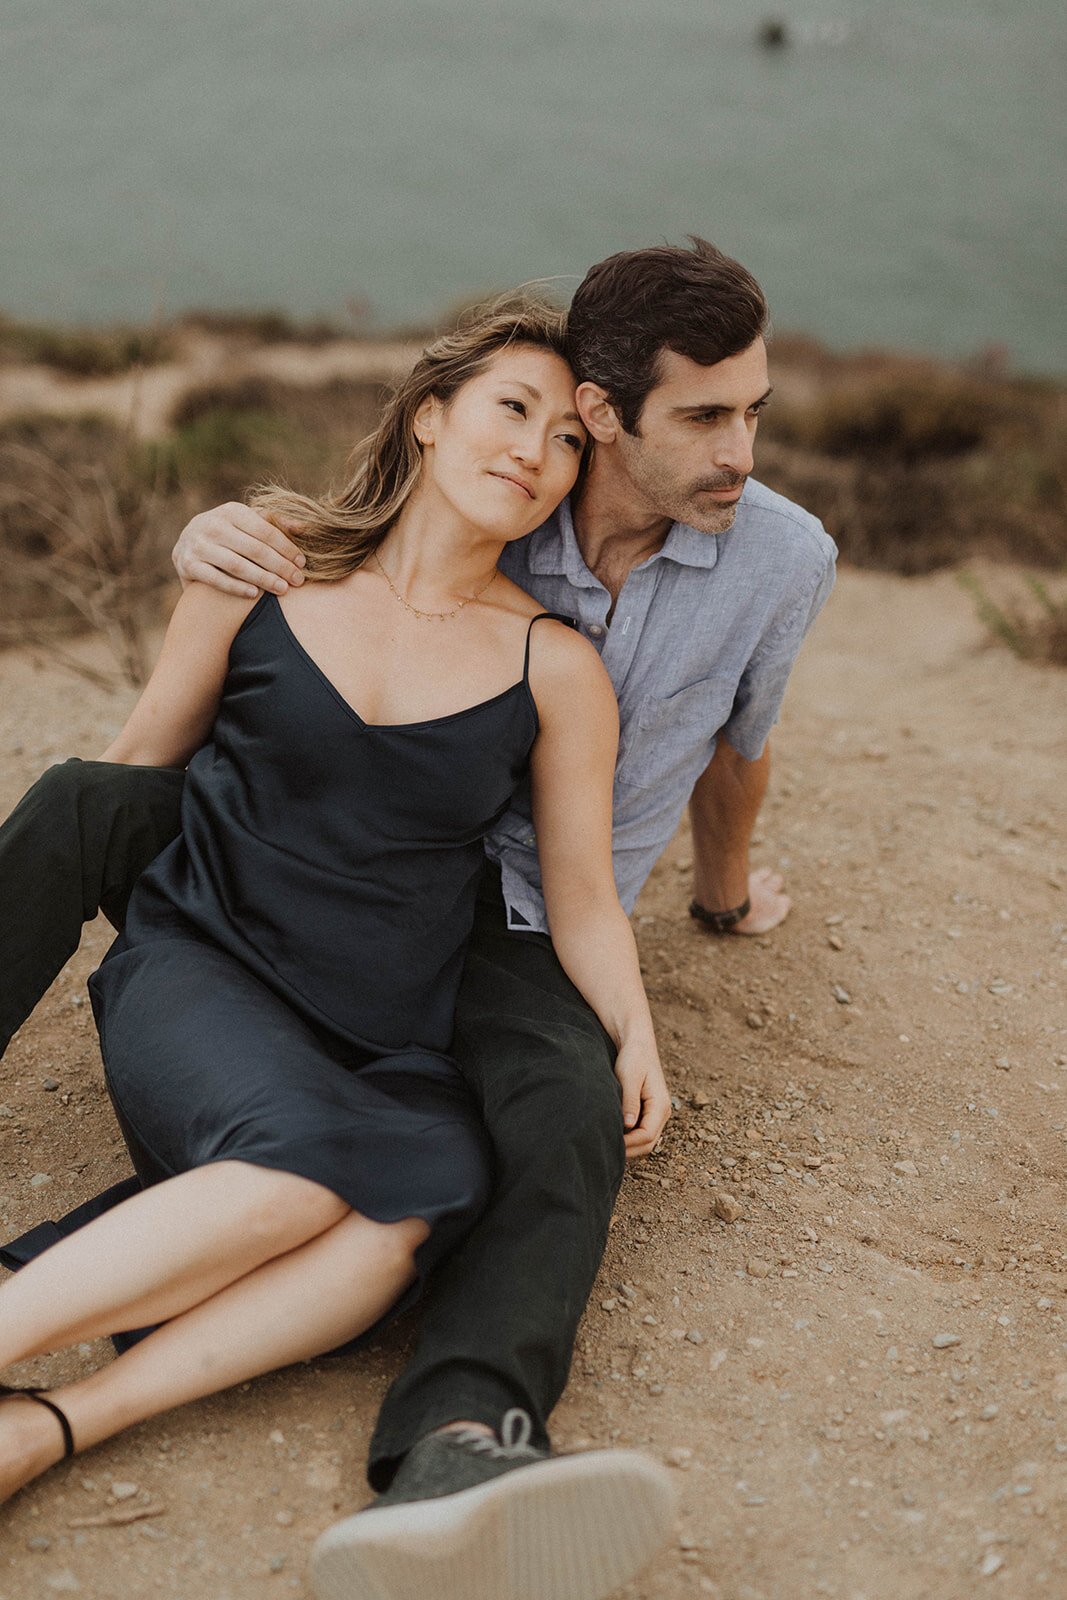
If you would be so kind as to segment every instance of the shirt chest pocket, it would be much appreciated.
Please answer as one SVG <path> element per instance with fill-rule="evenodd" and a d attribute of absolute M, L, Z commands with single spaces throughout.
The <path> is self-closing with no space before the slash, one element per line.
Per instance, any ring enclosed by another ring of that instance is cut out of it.
<path fill-rule="evenodd" d="M 737 684 L 731 676 L 717 675 L 700 680 L 666 696 L 648 695 L 639 704 L 625 731 L 616 777 L 618 783 L 639 788 L 673 787 L 692 784 L 712 756 L 716 734 L 731 715 Z"/>

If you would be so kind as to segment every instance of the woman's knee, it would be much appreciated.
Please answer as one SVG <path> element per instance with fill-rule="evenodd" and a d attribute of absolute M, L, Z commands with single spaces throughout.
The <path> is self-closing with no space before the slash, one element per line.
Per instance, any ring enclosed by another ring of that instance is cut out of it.
<path fill-rule="evenodd" d="M 294 1243 L 310 1239 L 334 1226 L 350 1214 L 350 1208 L 338 1195 L 323 1185 L 295 1174 L 257 1166 L 251 1163 L 234 1160 L 215 1164 L 225 1196 L 223 1203 L 229 1202 L 250 1237 L 268 1244 L 279 1239 Z"/>
<path fill-rule="evenodd" d="M 421 1217 L 413 1216 L 390 1222 L 381 1222 L 360 1213 L 352 1213 L 350 1222 L 353 1244 L 363 1256 L 370 1252 L 376 1261 L 395 1267 L 401 1267 L 411 1262 L 419 1246 L 430 1236 L 430 1225 Z"/>

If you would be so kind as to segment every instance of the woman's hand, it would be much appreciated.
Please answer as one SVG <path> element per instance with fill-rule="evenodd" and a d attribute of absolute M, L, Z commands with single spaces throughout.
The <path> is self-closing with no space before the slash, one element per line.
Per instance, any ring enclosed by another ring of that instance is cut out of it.
<path fill-rule="evenodd" d="M 615 1072 L 622 1089 L 622 1107 L 625 1131 L 624 1140 L 628 1161 L 646 1156 L 654 1149 L 671 1114 L 671 1099 L 654 1043 L 629 1044 L 624 1041 L 617 1055 Z"/>

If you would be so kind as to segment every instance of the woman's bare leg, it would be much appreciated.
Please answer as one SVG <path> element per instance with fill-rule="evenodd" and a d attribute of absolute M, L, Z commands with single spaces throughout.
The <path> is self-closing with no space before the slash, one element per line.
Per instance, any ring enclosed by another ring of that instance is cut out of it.
<path fill-rule="evenodd" d="M 223 1161 L 179 1175 L 138 1194 L 48 1249 L 0 1288 L 0 1368 L 37 1354 L 124 1330 L 165 1321 L 202 1302 L 273 1257 L 290 1251 L 337 1223 L 350 1209 L 332 1191 L 307 1179 L 238 1161 Z"/>
<path fill-rule="evenodd" d="M 110 1364 L 86 1378 L 48 1393 L 68 1416 L 80 1451 L 145 1418 L 272 1370 L 333 1349 L 373 1324 L 414 1280 L 414 1252 L 428 1233 L 427 1224 L 416 1218 L 385 1225 L 353 1212 L 307 1243 L 263 1265 L 173 1320 Z M 30 1400 L 0 1402 L 0 1501 L 60 1458 L 62 1445 L 56 1420 Z"/>

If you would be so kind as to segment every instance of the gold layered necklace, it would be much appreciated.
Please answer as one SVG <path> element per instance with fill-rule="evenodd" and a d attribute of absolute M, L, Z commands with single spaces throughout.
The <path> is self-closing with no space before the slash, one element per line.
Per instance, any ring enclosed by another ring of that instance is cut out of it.
<path fill-rule="evenodd" d="M 376 548 L 372 555 L 390 590 L 397 601 L 418 618 L 424 620 L 445 620 L 455 616 L 470 602 L 479 598 L 486 592 L 498 575 L 498 568 L 494 570 L 487 582 L 473 595 L 462 598 L 454 608 L 446 612 L 425 611 L 413 606 L 396 587 L 385 568 Z"/>

